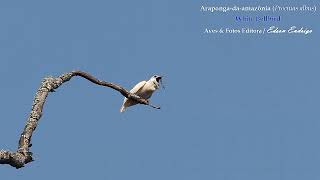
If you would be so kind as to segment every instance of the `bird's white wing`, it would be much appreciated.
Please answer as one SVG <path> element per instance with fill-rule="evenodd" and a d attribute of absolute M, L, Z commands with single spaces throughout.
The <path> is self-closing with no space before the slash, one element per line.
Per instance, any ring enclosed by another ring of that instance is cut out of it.
<path fill-rule="evenodd" d="M 140 82 L 133 87 L 130 91 L 131 93 L 135 94 L 140 90 L 141 90 L 144 85 L 145 85 L 147 81 L 142 81 Z"/>

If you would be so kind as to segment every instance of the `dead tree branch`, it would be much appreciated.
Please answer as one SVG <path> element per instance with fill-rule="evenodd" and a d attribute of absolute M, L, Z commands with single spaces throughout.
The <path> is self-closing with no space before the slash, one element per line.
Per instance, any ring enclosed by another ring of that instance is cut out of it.
<path fill-rule="evenodd" d="M 24 129 L 21 134 L 18 146 L 18 150 L 15 152 L 4 150 L 0 150 L 0 164 L 8 164 L 18 169 L 22 167 L 29 162 L 33 161 L 32 154 L 29 149 L 32 146 L 31 141 L 32 135 L 35 130 L 42 115 L 42 110 L 49 92 L 53 92 L 64 83 L 68 81 L 75 76 L 79 76 L 84 78 L 95 84 L 111 88 L 119 92 L 126 97 L 134 100 L 141 104 L 147 105 L 155 108 L 160 109 L 160 107 L 154 106 L 148 103 L 149 101 L 131 93 L 122 87 L 113 83 L 108 82 L 100 80 L 89 74 L 85 72 L 79 71 L 71 71 L 73 72 L 65 73 L 58 77 L 48 77 L 44 78 L 39 89 L 37 91 L 33 102 L 32 109 L 28 118 Z"/>

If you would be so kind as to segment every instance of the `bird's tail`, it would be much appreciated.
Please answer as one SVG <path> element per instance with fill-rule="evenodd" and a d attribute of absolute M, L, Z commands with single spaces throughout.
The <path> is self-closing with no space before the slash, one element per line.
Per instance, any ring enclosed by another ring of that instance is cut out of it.
<path fill-rule="evenodd" d="M 124 112 L 125 110 L 126 109 L 124 105 L 122 105 L 120 109 L 120 112 Z"/>

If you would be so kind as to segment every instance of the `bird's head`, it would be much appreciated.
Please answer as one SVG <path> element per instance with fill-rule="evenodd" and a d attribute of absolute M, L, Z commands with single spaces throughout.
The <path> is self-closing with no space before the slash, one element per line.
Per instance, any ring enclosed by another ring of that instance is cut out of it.
<path fill-rule="evenodd" d="M 164 87 L 162 81 L 162 76 L 156 75 L 155 75 L 151 77 L 150 80 L 155 86 L 157 89 L 161 86 L 160 85 L 161 83 L 162 87 Z"/>

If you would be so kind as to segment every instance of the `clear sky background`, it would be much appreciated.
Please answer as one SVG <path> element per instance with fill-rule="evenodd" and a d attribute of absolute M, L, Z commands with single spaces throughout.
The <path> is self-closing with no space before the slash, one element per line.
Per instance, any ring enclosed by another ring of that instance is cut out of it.
<path fill-rule="evenodd" d="M 235 35 L 216 36 L 202 34 L 205 27 L 245 27 L 231 19 L 236 15 L 232 13 L 221 15 L 200 13 L 200 5 L 226 4 L 233 5 L 271 5 L 279 1 L 197 1 L 168 0 L 116 1 L 39 1 L 27 1 L 0 1 L 0 98 L 1 116 L 0 149 L 16 150 L 19 137 L 29 113 L 35 93 L 43 77 L 50 75 L 56 76 L 75 69 L 86 71 L 101 79 L 117 83 L 129 89 L 141 80 L 147 79 L 154 74 L 164 75 L 166 88 L 155 93 L 150 102 L 161 106 L 162 110 L 157 110 L 141 105 L 130 108 L 124 113 L 118 113 L 123 97 L 116 91 L 95 85 L 81 78 L 74 78 L 47 97 L 43 115 L 33 136 L 31 150 L 34 154 L 35 161 L 18 170 L 7 165 L 0 166 L 0 178 L 14 180 L 22 179 L 47 180 L 65 179 L 148 180 L 297 180 L 305 179 L 312 180 L 320 179 L 320 124 L 319 45 L 320 39 L 319 12 L 311 14 L 282 13 L 281 23 L 247 23 L 253 27 L 267 27 L 274 24 L 286 28 L 292 25 L 310 27 L 315 32 L 310 35 L 283 36 Z M 314 0 L 290 4 L 297 5 L 319 3 Z M 287 2 L 280 5 L 291 5 Z"/>

